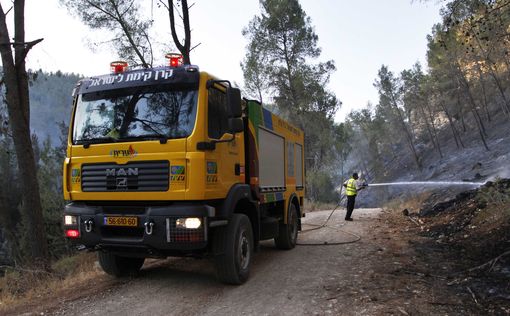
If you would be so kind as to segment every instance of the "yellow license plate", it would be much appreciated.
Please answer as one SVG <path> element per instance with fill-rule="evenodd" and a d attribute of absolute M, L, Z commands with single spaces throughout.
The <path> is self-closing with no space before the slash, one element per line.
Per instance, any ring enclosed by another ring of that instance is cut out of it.
<path fill-rule="evenodd" d="M 121 226 L 134 227 L 138 226 L 138 218 L 136 217 L 115 216 L 111 217 L 104 217 L 104 224 L 108 226 Z"/>

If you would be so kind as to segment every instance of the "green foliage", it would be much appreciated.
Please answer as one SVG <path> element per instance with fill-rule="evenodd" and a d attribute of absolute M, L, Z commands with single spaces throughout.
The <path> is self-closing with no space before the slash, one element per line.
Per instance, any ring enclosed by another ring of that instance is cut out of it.
<path fill-rule="evenodd" d="M 403 93 L 405 89 L 401 78 L 394 75 L 384 64 L 379 71 L 378 78 L 373 85 L 379 90 L 379 103 L 377 107 L 378 114 L 389 124 L 393 127 L 392 138 L 396 144 L 403 138 L 407 144 L 411 154 L 418 168 L 421 168 L 421 163 L 420 158 L 416 152 L 413 128 L 409 119 L 409 114 L 407 117 L 404 113 L 409 107 L 406 109 L 403 105 Z"/>
<path fill-rule="evenodd" d="M 374 111 L 373 107 L 369 104 L 366 108 L 359 111 L 354 111 L 349 114 L 347 121 L 353 132 L 349 142 L 356 144 L 352 153 L 356 158 L 357 170 L 362 162 L 360 158 L 365 157 L 367 168 L 370 172 L 372 176 L 382 176 L 385 171 L 385 165 L 389 159 L 393 157 L 392 146 L 392 140 L 391 136 L 392 131 L 389 125 Z"/>
<path fill-rule="evenodd" d="M 332 92 L 327 89 L 331 73 L 335 70 L 334 61 L 312 63 L 320 56 L 321 50 L 318 46 L 318 37 L 314 30 L 310 19 L 303 10 L 297 0 L 260 0 L 262 14 L 254 17 L 242 33 L 249 41 L 245 58 L 241 64 L 244 75 L 246 93 L 254 98 L 267 100 L 274 105 L 278 113 L 305 131 L 306 164 L 307 170 L 332 170 L 337 173 L 337 161 L 342 167 L 350 147 L 347 143 L 346 127 L 335 125 L 333 118 L 341 103 Z M 312 181 L 308 181 L 309 190 L 320 183 L 312 176 Z M 326 198 L 324 194 L 319 198 Z"/>
<path fill-rule="evenodd" d="M 22 257 L 21 251 L 17 237 L 17 227 L 21 216 L 18 207 L 21 202 L 21 194 L 19 184 L 19 180 L 16 172 L 17 166 L 14 151 L 14 145 L 10 136 L 8 116 L 4 97 L 3 84 L 0 88 L 0 148 L 0 186 L 0 264 L 11 263 L 14 261 L 20 261 Z"/>
<path fill-rule="evenodd" d="M 242 65 L 248 90 L 267 90 L 268 94 L 273 96 L 273 100 L 278 107 L 295 121 L 299 122 L 298 118 L 308 112 L 319 112 L 330 119 L 340 104 L 334 95 L 325 89 L 331 72 L 336 69 L 332 60 L 314 65 L 307 62 L 320 56 L 320 50 L 317 46 L 318 36 L 314 33 L 310 18 L 305 13 L 297 0 L 266 0 L 261 2 L 262 13 L 260 17 L 256 16 L 242 32 L 250 40 L 246 57 Z"/>
<path fill-rule="evenodd" d="M 51 144 L 55 146 L 60 144 L 60 140 L 61 132 L 59 128 L 59 122 L 68 122 L 71 116 L 72 102 L 71 93 L 76 84 L 82 77 L 76 74 L 69 74 L 58 71 L 55 73 L 49 73 L 39 70 L 31 73 L 32 78 L 30 89 L 31 117 L 31 125 L 32 133 L 38 135 L 39 138 L 44 139 L 48 136 L 51 140 Z"/>
<path fill-rule="evenodd" d="M 437 83 L 438 93 L 445 102 L 455 99 L 453 103 L 446 106 L 454 115 L 465 116 L 469 113 L 473 115 L 482 140 L 486 134 L 485 127 L 498 112 L 510 119 L 510 102 L 506 90 L 510 79 L 509 44 L 508 29 L 510 25 L 510 1 L 455 0 L 450 2 L 442 11 L 443 23 L 434 26 L 433 33 L 428 39 L 429 43 L 428 59 L 431 75 Z"/>
<path fill-rule="evenodd" d="M 31 74 L 32 79 L 30 87 L 31 107 L 31 116 L 38 118 L 31 120 L 34 133 L 32 137 L 33 149 L 37 165 L 37 179 L 39 183 L 44 222 L 46 233 L 48 239 L 50 255 L 54 258 L 58 258 L 73 251 L 63 237 L 61 222 L 61 214 L 64 204 L 62 197 L 62 163 L 65 153 L 67 133 L 67 128 L 57 122 L 69 119 L 72 102 L 70 93 L 80 77 L 74 74 L 54 73 L 46 73 L 40 70 Z M 0 122 L 4 128 L 0 130 L 0 195 L 0 228 L 3 236 L 8 242 L 3 244 L 9 258 L 0 258 L 0 261 L 9 261 L 17 264 L 25 262 L 29 253 L 27 248 L 29 241 L 33 237 L 27 229 L 26 220 L 20 211 L 21 207 L 21 188 L 19 184 L 17 162 L 7 119 L 5 115 L 5 106 L 2 102 L 0 106 Z M 38 135 L 44 135 L 45 141 L 40 144 Z M 0 248 L 2 248 L 2 240 L 0 240 Z"/>
<path fill-rule="evenodd" d="M 256 99 L 263 103 L 266 99 L 267 90 L 269 90 L 270 84 L 270 80 L 268 76 L 268 73 L 263 66 L 262 53 L 259 47 L 259 42 L 258 38 L 250 38 L 250 42 L 247 49 L 247 53 L 241 65 L 243 73 L 245 86 L 243 90 L 244 94 L 245 95 L 251 98 Z M 249 34 L 246 29 L 242 31 L 245 36 L 260 36 L 259 33 Z M 254 21 L 250 22 L 250 26 L 254 29 Z"/>
<path fill-rule="evenodd" d="M 317 170 L 319 171 L 309 171 L 306 176 L 307 194 L 307 198 L 313 202 L 333 202 L 338 201 L 339 198 L 337 193 L 335 191 L 335 186 L 333 182 L 333 179 L 331 174 L 325 171 Z"/>
<path fill-rule="evenodd" d="M 41 145 L 38 169 L 38 178 L 40 186 L 41 201 L 43 208 L 43 212 L 46 230 L 49 246 L 50 255 L 54 258 L 58 258 L 65 254 L 71 253 L 71 245 L 63 238 L 62 215 L 62 211 L 64 208 L 64 201 L 62 197 L 63 188 L 62 187 L 62 162 L 65 156 L 65 152 L 58 148 L 52 147 L 50 140 L 46 139 Z"/>
<path fill-rule="evenodd" d="M 351 124 L 342 123 L 333 125 L 333 138 L 334 140 L 333 145 L 334 151 L 336 164 L 332 165 L 340 172 L 335 172 L 340 175 L 340 179 L 344 179 L 344 171 L 345 163 L 347 159 L 353 148 L 352 138 L 354 134 L 354 131 Z"/>
<path fill-rule="evenodd" d="M 0 261 L 20 261 L 23 256 L 21 248 L 18 241 L 18 224 L 21 220 L 21 216 L 18 207 L 21 203 L 21 190 L 19 186 L 19 181 L 16 171 L 17 167 L 15 159 L 14 150 L 11 138 L 0 135 L 0 174 L 2 175 L 0 178 L 0 228 L 7 242 L 3 244 L 7 258 L 0 258 Z M 2 248 L 1 243 L 0 248 Z"/>
<path fill-rule="evenodd" d="M 133 65 L 140 65 L 147 67 L 153 63 L 153 57 L 152 44 L 149 35 L 149 30 L 152 25 L 152 20 L 145 18 L 141 12 L 139 1 L 135 0 L 60 0 L 60 2 L 83 21 L 82 22 L 92 29 L 101 30 L 105 30 L 114 34 L 112 40 L 107 42 L 112 44 L 119 57 L 129 62 Z"/>
<path fill-rule="evenodd" d="M 58 260 L 52 265 L 52 269 L 54 273 L 59 275 L 66 276 L 70 275 L 77 270 L 77 267 L 81 264 L 80 260 L 84 259 L 79 256 L 66 256 Z"/>
<path fill-rule="evenodd" d="M 510 206 L 510 183 L 507 179 L 505 182 L 498 178 L 494 182 L 492 185 L 482 187 L 478 192 L 476 198 L 479 201 L 488 205 L 493 206 L 500 207 L 510 215 L 510 209 L 506 206 Z"/>
<path fill-rule="evenodd" d="M 71 245 L 63 238 L 62 215 L 62 211 L 64 207 L 64 201 L 62 197 L 62 175 L 61 166 L 64 156 L 64 152 L 57 147 L 53 147 L 48 137 L 40 146 L 38 139 L 34 135 L 33 140 L 34 151 L 37 153 L 37 177 L 40 187 L 40 192 L 46 236 L 48 241 L 48 246 L 51 257 L 55 259 L 73 252 Z M 19 196 L 20 188 L 9 186 L 13 189 L 9 190 L 6 213 L 4 214 L 11 224 L 7 226 L 2 225 L 2 228 L 9 237 L 10 253 L 14 262 L 23 263 L 28 255 L 29 240 L 33 237 L 31 233 L 27 228 L 26 219 L 19 210 L 20 205 Z M 4 160 L 0 156 L 0 163 Z M 12 170 L 16 169 L 14 164 Z"/>
<path fill-rule="evenodd" d="M 493 121 L 510 120 L 510 100 L 508 96 L 510 83 L 510 39 L 508 32 L 510 28 L 510 0 L 454 0 L 447 3 L 440 13 L 444 21 L 433 26 L 431 35 L 427 36 L 428 42 L 427 58 L 428 66 L 426 72 L 418 63 L 396 75 L 383 65 L 374 84 L 379 91 L 379 101 L 374 107 L 353 112 L 349 115 L 348 123 L 352 125 L 355 132 L 351 140 L 357 144 L 351 157 L 357 161 L 353 164 L 361 165 L 365 164 L 357 157 L 364 157 L 370 172 L 377 177 L 383 177 L 394 160 L 401 160 L 403 144 L 407 146 L 407 156 L 413 157 L 417 165 L 421 165 L 421 156 L 427 147 L 433 147 L 441 159 L 444 155 L 440 141 L 447 144 L 446 132 L 451 132 L 451 136 L 459 150 L 465 146 L 462 138 L 471 138 L 471 134 L 477 133 L 483 146 L 488 150 L 487 138 Z"/>

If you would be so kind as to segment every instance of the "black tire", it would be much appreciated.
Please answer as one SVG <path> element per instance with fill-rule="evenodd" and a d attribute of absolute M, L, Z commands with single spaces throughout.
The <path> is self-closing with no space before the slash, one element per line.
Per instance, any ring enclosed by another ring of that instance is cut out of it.
<path fill-rule="evenodd" d="M 248 217 L 243 214 L 233 214 L 233 215 L 227 226 L 220 227 L 216 228 L 214 235 L 213 246 L 215 250 L 215 266 L 218 279 L 223 283 L 237 285 L 242 284 L 248 280 L 254 246 L 252 226 Z"/>
<path fill-rule="evenodd" d="M 287 224 L 280 223 L 279 228 L 278 236 L 274 238 L 275 244 L 278 249 L 288 250 L 293 249 L 296 245 L 297 241 L 298 227 L 298 215 L 297 210 L 294 204 L 292 203 L 289 208 L 287 216 Z"/>
<path fill-rule="evenodd" d="M 118 277 L 129 276 L 136 276 L 140 270 L 143 265 L 145 258 L 131 257 L 123 257 L 106 252 L 98 251 L 98 257 L 99 263 L 104 272 L 111 275 Z"/>

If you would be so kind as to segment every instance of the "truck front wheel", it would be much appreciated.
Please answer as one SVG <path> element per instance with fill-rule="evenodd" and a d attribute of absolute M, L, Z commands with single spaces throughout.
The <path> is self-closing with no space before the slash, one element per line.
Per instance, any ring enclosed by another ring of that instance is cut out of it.
<path fill-rule="evenodd" d="M 243 214 L 233 214 L 233 215 L 227 226 L 217 228 L 214 235 L 215 262 L 216 270 L 219 280 L 224 283 L 238 285 L 243 283 L 249 278 L 249 271 L 253 254 L 253 234 L 251 224 L 249 218 Z"/>
<path fill-rule="evenodd" d="M 106 252 L 98 251 L 98 257 L 99 263 L 104 272 L 111 275 L 118 277 L 127 276 L 132 276 L 137 274 L 143 265 L 145 258 L 139 258 L 123 257 Z"/>
<path fill-rule="evenodd" d="M 293 249 L 297 243 L 298 225 L 298 216 L 296 208 L 294 204 L 291 204 L 288 211 L 287 218 L 287 224 L 280 223 L 279 227 L 279 231 L 278 235 L 275 239 L 275 244 L 277 248 L 286 250 Z"/>

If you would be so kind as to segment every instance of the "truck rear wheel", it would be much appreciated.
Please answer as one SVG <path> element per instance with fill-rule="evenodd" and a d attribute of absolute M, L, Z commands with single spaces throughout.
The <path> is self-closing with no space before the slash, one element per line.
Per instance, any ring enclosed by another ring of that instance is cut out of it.
<path fill-rule="evenodd" d="M 280 223 L 279 228 L 279 232 L 277 237 L 275 237 L 275 244 L 277 248 L 286 250 L 293 249 L 297 243 L 298 225 L 298 217 L 297 210 L 294 204 L 291 204 L 288 211 L 287 218 L 287 224 Z"/>
<path fill-rule="evenodd" d="M 228 226 L 218 227 L 215 232 L 213 244 L 216 253 L 215 258 L 215 263 L 217 275 L 220 281 L 229 284 L 239 285 L 243 283 L 248 279 L 252 256 L 253 256 L 253 234 L 251 224 L 249 218 L 243 214 L 233 214 Z"/>
<path fill-rule="evenodd" d="M 143 265 L 145 258 L 139 258 L 123 257 L 106 252 L 98 252 L 98 258 L 100 265 L 104 272 L 111 275 L 118 277 L 127 276 L 133 276 L 137 274 Z"/>

